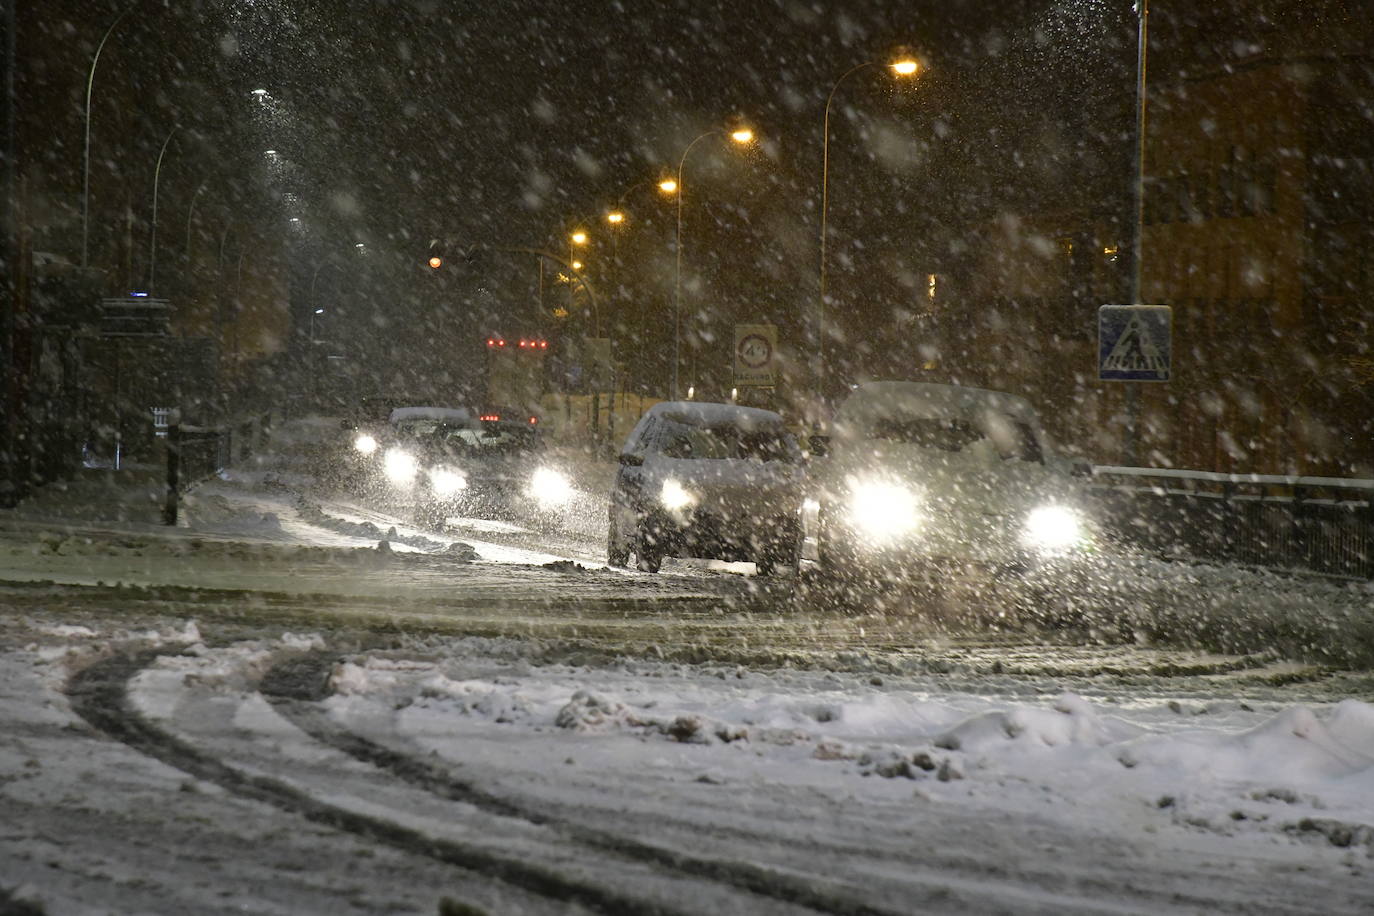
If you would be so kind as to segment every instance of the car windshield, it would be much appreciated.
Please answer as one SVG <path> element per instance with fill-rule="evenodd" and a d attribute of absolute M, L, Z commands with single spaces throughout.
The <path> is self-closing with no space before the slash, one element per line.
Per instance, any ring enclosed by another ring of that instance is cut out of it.
<path fill-rule="evenodd" d="M 696 426 L 672 423 L 663 434 L 666 440 L 661 452 L 665 457 L 681 459 L 749 459 L 767 462 L 779 461 L 788 462 L 796 461 L 800 454 L 794 438 L 789 434 L 777 431 L 747 431 L 735 426 Z"/>
<path fill-rule="evenodd" d="M 395 432 L 400 438 L 418 439 L 433 435 L 442 426 L 442 421 L 438 419 L 419 417 L 411 417 L 396 421 L 392 425 Z"/>
<path fill-rule="evenodd" d="M 477 458 L 492 457 L 509 457 L 532 453 L 539 449 L 540 443 L 538 432 L 534 429 L 526 426 L 485 424 L 482 429 L 462 428 L 452 428 L 441 431 L 439 435 L 442 442 L 451 449 L 468 456 Z"/>
<path fill-rule="evenodd" d="M 981 422 L 958 418 L 902 415 L 883 417 L 872 422 L 868 438 L 951 452 L 974 452 L 991 448 L 1001 459 L 1043 463 L 1043 453 L 1032 427 L 1027 423 L 999 414 L 984 417 Z"/>

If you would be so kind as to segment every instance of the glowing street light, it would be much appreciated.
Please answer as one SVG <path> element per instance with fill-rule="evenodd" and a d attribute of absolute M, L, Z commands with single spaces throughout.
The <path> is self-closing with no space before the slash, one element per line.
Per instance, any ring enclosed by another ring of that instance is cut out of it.
<path fill-rule="evenodd" d="M 861 70 L 883 65 L 876 61 L 869 61 L 857 65 L 844 72 L 834 84 L 827 98 L 824 112 L 823 135 L 823 165 L 821 187 L 819 276 L 816 333 L 815 381 L 816 393 L 820 394 L 826 369 L 826 358 L 827 265 L 826 260 L 828 201 L 828 177 L 830 122 L 831 107 L 836 93 L 847 77 Z M 916 59 L 902 58 L 886 65 L 895 76 L 909 77 L 918 73 L 920 66 Z"/>
<path fill-rule="evenodd" d="M 617 225 L 623 222 L 625 218 L 625 214 L 617 209 L 606 214 L 606 220 L 613 225 Z"/>
<path fill-rule="evenodd" d="M 721 129 L 712 129 L 700 135 L 688 144 L 680 158 L 675 181 L 670 179 L 661 182 L 659 186 L 665 193 L 676 193 L 677 221 L 675 244 L 674 331 L 673 359 L 670 392 L 670 400 L 678 400 L 681 336 L 681 288 L 683 205 L 683 172 L 690 151 L 700 142 L 709 137 L 727 134 Z M 752 130 L 745 128 L 736 128 L 727 135 L 735 143 L 742 146 L 751 144 L 755 139 Z"/>
<path fill-rule="evenodd" d="M 586 232 L 579 230 L 571 234 L 570 239 L 573 244 L 580 245 L 588 244 L 589 238 Z"/>

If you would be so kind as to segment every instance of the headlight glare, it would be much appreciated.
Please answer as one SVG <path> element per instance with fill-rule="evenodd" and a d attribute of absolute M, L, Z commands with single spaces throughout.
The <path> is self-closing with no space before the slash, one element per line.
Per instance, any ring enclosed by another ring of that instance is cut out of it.
<path fill-rule="evenodd" d="M 850 520 L 857 530 L 877 540 L 885 540 L 907 534 L 916 528 L 919 523 L 918 499 L 915 493 L 906 487 L 896 483 L 885 481 L 856 481 L 851 485 L 850 504 Z"/>
<path fill-rule="evenodd" d="M 528 492 L 541 506 L 550 507 L 564 504 L 570 500 L 573 494 L 571 483 L 565 475 L 550 468 L 539 468 L 532 476 Z"/>
<path fill-rule="evenodd" d="M 361 434 L 355 438 L 353 445 L 358 452 L 364 455 L 370 455 L 375 452 L 378 446 L 377 440 L 372 436 L 368 434 Z"/>
<path fill-rule="evenodd" d="M 384 455 L 384 470 L 387 477 L 393 484 L 402 485 L 412 483 L 418 471 L 418 464 L 414 456 L 399 448 L 391 448 Z"/>
<path fill-rule="evenodd" d="M 429 478 L 432 490 L 435 496 L 442 498 L 450 497 L 467 488 L 467 480 L 462 474 L 450 468 L 439 467 L 429 470 Z"/>
<path fill-rule="evenodd" d="M 1082 538 L 1082 525 L 1077 515 L 1071 510 L 1062 506 L 1049 505 L 1036 508 L 1030 512 L 1025 523 L 1024 540 L 1028 545 L 1046 551 L 1061 551 L 1076 545 Z"/>
<path fill-rule="evenodd" d="M 671 511 L 678 511 L 687 508 L 696 502 L 695 496 L 685 489 L 677 480 L 670 478 L 664 482 L 660 495 L 660 500 L 664 507 Z"/>

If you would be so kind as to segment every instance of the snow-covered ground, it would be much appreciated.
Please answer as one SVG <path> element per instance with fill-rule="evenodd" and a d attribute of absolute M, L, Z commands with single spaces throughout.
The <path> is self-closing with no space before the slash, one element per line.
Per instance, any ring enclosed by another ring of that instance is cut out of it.
<path fill-rule="evenodd" d="M 809 607 L 805 583 L 759 583 L 745 567 L 676 562 L 661 577 L 604 568 L 593 524 L 547 533 L 511 521 L 455 520 L 442 535 L 406 526 L 403 515 L 313 488 L 300 460 L 323 423 L 289 426 L 256 464 L 196 489 L 176 530 L 157 525 L 156 482 L 107 477 L 44 493 L 0 521 L 0 912 L 417 912 L 575 912 L 1184 912 L 1360 913 L 1374 910 L 1374 677 L 1332 667 L 1340 642 L 1368 638 L 1369 587 L 1221 570 L 1164 571 L 1145 562 L 1117 570 L 1105 600 L 1143 631 L 1194 626 L 1229 650 L 1068 642 L 1021 632 L 951 634 L 892 614 Z"/>

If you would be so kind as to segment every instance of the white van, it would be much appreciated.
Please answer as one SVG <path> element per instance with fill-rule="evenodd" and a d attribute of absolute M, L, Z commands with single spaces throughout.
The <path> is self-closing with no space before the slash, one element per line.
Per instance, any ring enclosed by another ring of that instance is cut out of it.
<path fill-rule="evenodd" d="M 1054 454 L 1036 413 L 1027 401 L 1015 395 L 971 387 L 896 381 L 864 383 L 837 410 L 827 457 L 812 464 L 813 535 L 818 563 L 828 573 L 862 572 L 898 576 L 939 574 L 941 567 L 979 567 L 999 573 L 1026 571 L 1049 560 L 1067 561 L 1090 549 L 1093 537 L 1081 480 L 1072 474 L 1070 462 Z"/>

